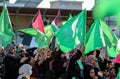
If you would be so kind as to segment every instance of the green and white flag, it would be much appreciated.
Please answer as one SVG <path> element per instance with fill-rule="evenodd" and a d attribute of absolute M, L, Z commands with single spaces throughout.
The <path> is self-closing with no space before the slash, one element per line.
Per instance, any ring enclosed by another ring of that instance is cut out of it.
<path fill-rule="evenodd" d="M 85 37 L 86 31 L 86 10 L 83 10 L 83 11 L 73 18 L 69 20 L 62 26 L 61 27 L 61 28 L 57 30 L 56 34 L 55 34 L 57 38 L 57 43 L 60 47 L 61 50 L 65 53 L 66 53 L 72 50 L 78 46 L 78 45 L 82 44 L 84 46 Z"/>
<path fill-rule="evenodd" d="M 86 35 L 86 39 L 85 52 L 84 50 L 83 55 L 87 54 L 92 51 L 94 50 L 105 46 L 105 42 L 103 32 L 100 24 L 100 20 L 98 19 L 96 19 L 92 25 L 91 25 L 89 30 L 88 31 Z"/>
<path fill-rule="evenodd" d="M 84 55 L 89 53 L 89 52 L 94 50 L 97 49 L 101 48 L 106 46 L 107 47 L 111 48 L 111 47 L 116 45 L 117 43 L 117 39 L 115 35 L 106 23 L 105 23 L 101 20 L 100 19 L 96 19 L 92 25 L 91 26 L 86 36 L 86 47 L 85 45 L 86 48 L 83 54 Z M 112 49 L 110 50 L 114 51 Z M 108 54 L 110 52 L 109 50 Z M 114 54 L 116 54 L 115 52 Z"/>
<path fill-rule="evenodd" d="M 13 41 L 14 35 L 13 29 L 11 23 L 9 15 L 5 1 L 4 0 L 2 12 L 0 18 L 0 36 L 2 40 L 2 46 L 5 47 Z"/>

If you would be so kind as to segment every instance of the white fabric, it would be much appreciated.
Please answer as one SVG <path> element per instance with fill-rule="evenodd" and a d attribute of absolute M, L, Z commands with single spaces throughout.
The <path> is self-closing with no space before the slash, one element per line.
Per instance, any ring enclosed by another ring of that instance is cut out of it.
<path fill-rule="evenodd" d="M 35 41 L 35 37 L 32 37 L 32 39 L 30 45 L 31 49 L 33 47 L 38 47 L 38 45 Z"/>
<path fill-rule="evenodd" d="M 24 77 L 28 78 L 24 75 L 23 73 L 23 75 L 19 75 L 17 79 L 22 79 Z"/>
<path fill-rule="evenodd" d="M 29 77 L 30 75 L 30 70 L 32 70 L 32 66 L 28 64 L 26 64 L 22 65 L 19 69 L 19 74 L 20 74 L 17 79 L 20 79 L 25 76 L 25 77 Z"/>

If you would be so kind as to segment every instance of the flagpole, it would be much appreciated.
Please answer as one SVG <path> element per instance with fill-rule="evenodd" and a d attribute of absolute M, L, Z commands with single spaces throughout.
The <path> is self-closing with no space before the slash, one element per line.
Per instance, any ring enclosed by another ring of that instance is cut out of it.
<path fill-rule="evenodd" d="M 16 32 L 15 30 L 16 39 L 15 40 L 17 45 L 17 41 L 18 29 L 18 20 L 19 8 L 18 8 L 16 12 Z"/>

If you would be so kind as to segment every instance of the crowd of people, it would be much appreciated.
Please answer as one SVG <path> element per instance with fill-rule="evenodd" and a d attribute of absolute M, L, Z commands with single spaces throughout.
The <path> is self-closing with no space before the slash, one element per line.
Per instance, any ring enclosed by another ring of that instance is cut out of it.
<path fill-rule="evenodd" d="M 80 49 L 75 49 L 67 53 L 63 53 L 57 46 L 54 50 L 50 50 L 49 48 L 40 49 L 36 48 L 25 49 L 25 47 L 21 44 L 16 44 L 18 45 L 12 44 L 11 44 L 4 48 L 1 45 L 0 48 L 0 79 L 118 79 L 120 76 L 116 74 L 120 73 L 119 72 L 120 62 L 120 57 L 119 53 L 115 59 L 111 59 L 108 57 L 107 56 L 103 57 L 100 56 L 100 49 L 89 52 L 87 55 L 83 56 L 82 53 L 85 49 L 86 48 Z"/>

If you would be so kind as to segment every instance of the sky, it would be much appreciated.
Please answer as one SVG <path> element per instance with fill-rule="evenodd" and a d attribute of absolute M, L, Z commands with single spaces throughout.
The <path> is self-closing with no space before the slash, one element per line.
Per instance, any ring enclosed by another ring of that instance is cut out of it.
<path fill-rule="evenodd" d="M 15 0 L 9 0 L 9 3 L 15 3 L 17 1 Z"/>
<path fill-rule="evenodd" d="M 83 5 L 83 9 L 86 8 L 87 10 L 91 10 L 93 8 L 95 0 L 82 0 L 84 1 Z"/>
<path fill-rule="evenodd" d="M 82 8 L 82 9 L 86 8 L 87 10 L 91 10 L 94 5 L 95 0 L 68 0 L 71 1 L 84 1 Z M 50 8 L 50 1 L 55 1 L 53 0 L 44 0 L 36 7 L 39 8 Z M 9 0 L 11 4 L 12 3 L 15 3 L 17 1 L 15 0 Z M 63 0 L 64 1 L 66 0 Z M 61 0 L 61 1 L 62 1 L 62 0 Z"/>
<path fill-rule="evenodd" d="M 83 6 L 82 10 L 83 9 L 86 8 L 87 10 L 91 10 L 94 5 L 95 0 L 71 0 L 72 1 L 84 1 Z M 41 8 L 50 8 L 50 1 L 52 0 L 44 0 L 36 7 Z M 66 0 L 64 0 L 64 1 L 65 1 Z M 69 1 L 70 1 L 70 0 L 69 0 Z"/>

